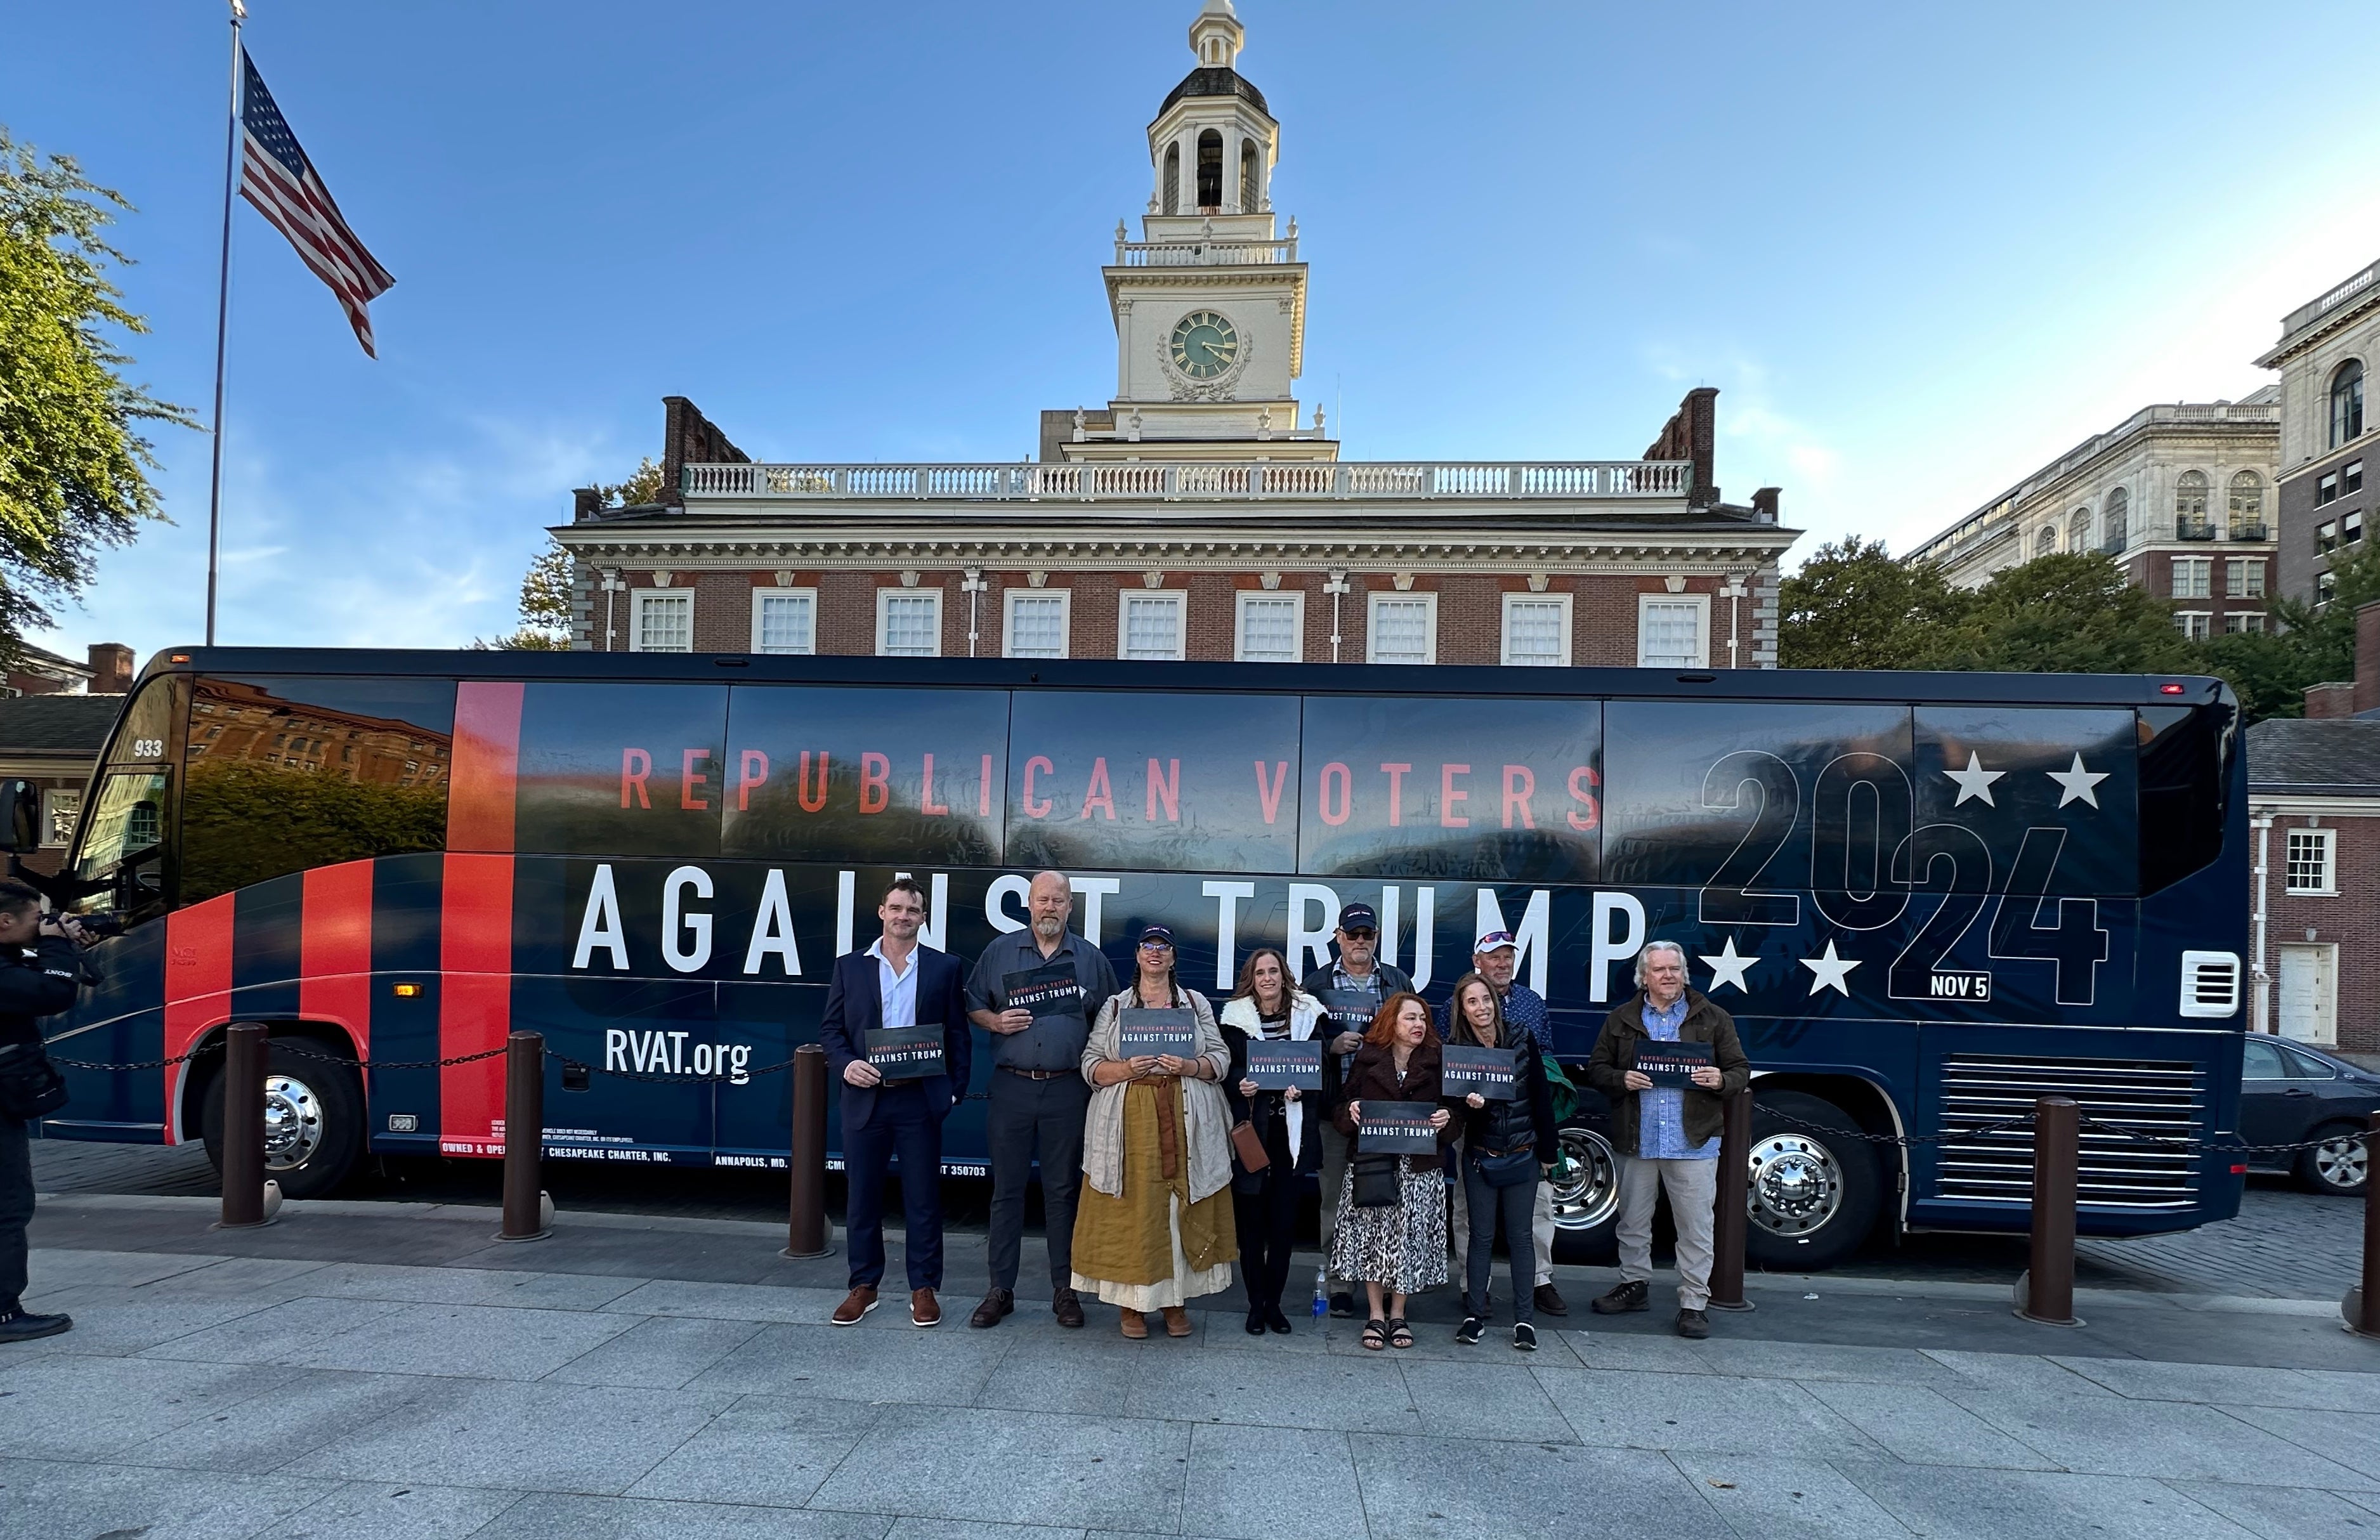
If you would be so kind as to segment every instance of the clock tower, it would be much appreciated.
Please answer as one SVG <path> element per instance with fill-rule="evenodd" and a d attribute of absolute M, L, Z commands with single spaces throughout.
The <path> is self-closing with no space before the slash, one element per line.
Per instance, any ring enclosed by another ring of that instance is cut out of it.
<path fill-rule="evenodd" d="M 1153 183 L 1138 241 L 1118 223 L 1113 261 L 1102 271 L 1118 341 L 1118 385 L 1107 410 L 1055 414 L 1044 444 L 1066 460 L 1332 460 L 1337 453 L 1318 412 L 1303 424 L 1293 382 L 1301 375 L 1308 269 L 1298 258 L 1296 224 L 1280 234 L 1270 195 L 1281 133 L 1261 92 L 1234 67 L 1245 36 L 1230 0 L 1207 0 L 1188 31 L 1195 67 L 1164 99 L 1146 134 Z"/>

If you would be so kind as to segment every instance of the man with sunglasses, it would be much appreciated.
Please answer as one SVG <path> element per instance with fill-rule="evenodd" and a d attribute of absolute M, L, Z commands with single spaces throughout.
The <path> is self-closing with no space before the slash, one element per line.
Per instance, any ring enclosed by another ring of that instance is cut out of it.
<path fill-rule="evenodd" d="M 1303 989 L 1330 1006 L 1348 1004 L 1351 997 L 1368 996 L 1375 1009 L 1391 994 L 1415 988 L 1408 974 L 1378 960 L 1379 929 L 1377 913 L 1369 903 L 1349 903 L 1342 907 L 1335 935 L 1337 956 L 1334 962 L 1314 968 L 1302 981 Z M 1321 1157 L 1321 1252 L 1329 1257 L 1335 1230 L 1335 1211 L 1354 1141 L 1327 1118 L 1320 1120 Z M 1324 1059 L 1323 1104 L 1335 1104 L 1346 1063 L 1362 1045 L 1362 1029 L 1354 1028 L 1342 1011 L 1332 1024 Z M 1331 1279 L 1330 1308 L 1331 1316 L 1350 1319 L 1356 1314 L 1352 1290 L 1339 1286 L 1347 1280 Z"/>

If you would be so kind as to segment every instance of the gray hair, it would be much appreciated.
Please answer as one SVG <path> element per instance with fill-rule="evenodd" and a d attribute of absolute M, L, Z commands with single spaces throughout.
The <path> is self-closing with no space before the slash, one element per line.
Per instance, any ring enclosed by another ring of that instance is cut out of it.
<path fill-rule="evenodd" d="M 1635 960 L 1633 976 L 1635 985 L 1642 988 L 1645 981 L 1645 961 L 1655 952 L 1665 952 L 1677 955 L 1682 967 L 1686 965 L 1686 956 L 1681 944 L 1672 940 L 1655 940 L 1645 944 L 1640 951 Z"/>

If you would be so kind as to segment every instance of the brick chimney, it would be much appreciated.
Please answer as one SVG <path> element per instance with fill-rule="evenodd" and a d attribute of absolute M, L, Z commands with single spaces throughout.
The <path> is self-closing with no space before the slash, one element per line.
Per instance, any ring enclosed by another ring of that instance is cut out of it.
<path fill-rule="evenodd" d="M 574 502 L 573 523 L 588 522 L 600 516 L 604 509 L 604 499 L 601 491 L 593 488 L 574 489 L 573 495 Z"/>
<path fill-rule="evenodd" d="M 2380 600 L 2361 605 L 2355 614 L 2355 673 L 2351 710 L 2357 715 L 2380 710 Z"/>
<path fill-rule="evenodd" d="M 1691 508 L 1706 508 L 1718 501 L 1718 490 L 1715 482 L 1715 405 L 1718 391 L 1712 387 L 1699 387 L 1688 393 L 1659 435 L 1641 457 L 1646 460 L 1690 461 L 1692 466 L 1688 502 Z"/>
<path fill-rule="evenodd" d="M 2316 684 L 2306 687 L 2304 694 L 2303 715 L 2306 720 L 2344 719 L 2354 715 L 2353 698 L 2356 686 L 2352 682 L 2336 681 Z"/>
<path fill-rule="evenodd" d="M 134 675 L 134 654 L 128 645 L 108 642 L 90 645 L 87 650 L 87 660 L 92 676 L 88 686 L 89 692 L 96 694 L 123 694 L 130 690 Z"/>
<path fill-rule="evenodd" d="M 1751 501 L 1757 522 L 1773 525 L 1779 521 L 1781 489 L 1775 487 L 1765 487 L 1755 491 Z"/>

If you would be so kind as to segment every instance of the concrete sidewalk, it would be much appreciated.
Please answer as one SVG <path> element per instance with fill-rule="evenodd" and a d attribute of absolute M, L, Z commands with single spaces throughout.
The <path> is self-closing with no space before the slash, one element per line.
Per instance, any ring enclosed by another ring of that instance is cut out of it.
<path fill-rule="evenodd" d="M 2081 1330 L 2016 1321 L 2004 1286 L 1764 1279 L 1752 1315 L 1718 1316 L 1716 1339 L 1695 1345 L 1667 1334 L 1666 1312 L 1607 1320 L 1584 1310 L 1610 1274 L 1564 1270 L 1571 1317 L 1541 1320 L 1543 1352 L 1518 1355 L 1500 1331 L 1470 1350 L 1452 1344 L 1451 1291 L 1417 1302 L 1415 1350 L 1365 1353 L 1349 1321 L 1259 1340 L 1241 1332 L 1237 1292 L 1219 1298 L 1189 1341 L 1125 1342 L 1100 1305 L 1083 1332 L 1061 1332 L 1039 1300 L 990 1333 L 963 1325 L 982 1283 L 980 1241 L 955 1249 L 941 1328 L 914 1330 L 896 1295 L 857 1329 L 824 1324 L 842 1293 L 843 1261 L 784 1262 L 782 1230 L 748 1222 L 566 1216 L 552 1241 L 499 1245 L 492 1210 L 388 1205 L 294 1204 L 265 1231 L 212 1233 L 207 1200 L 83 1197 L 46 1201 L 36 1227 L 35 1304 L 76 1314 L 75 1333 L 0 1353 L 0 1534 L 50 1536 L 644 1536 L 1180 1534 L 1269 1540 L 1493 1535 L 2380 1536 L 2380 1347 L 2341 1332 L 2333 1304 L 2179 1295 L 2085 1294 Z"/>

